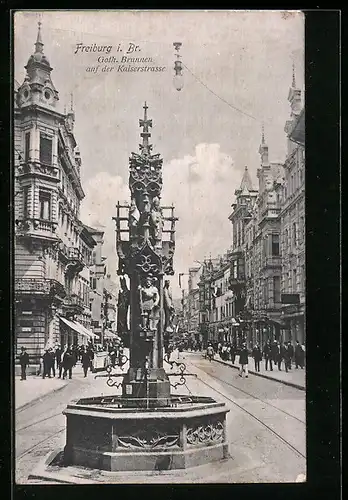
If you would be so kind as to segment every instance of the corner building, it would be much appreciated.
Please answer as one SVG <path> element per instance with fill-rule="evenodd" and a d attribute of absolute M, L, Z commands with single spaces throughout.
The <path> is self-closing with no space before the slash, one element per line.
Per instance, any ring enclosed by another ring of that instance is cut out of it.
<path fill-rule="evenodd" d="M 74 134 L 75 115 L 73 109 L 63 114 L 57 111 L 58 95 L 51 78 L 52 67 L 44 54 L 40 23 L 34 53 L 30 57 L 26 66 L 26 76 L 22 84 L 15 83 L 14 110 L 15 238 L 15 356 L 19 353 L 20 347 L 25 346 L 30 357 L 30 367 L 35 369 L 46 345 L 84 343 L 93 338 L 90 328 L 89 285 L 89 267 L 92 251 L 96 243 L 86 226 L 80 220 L 80 204 L 84 196 L 80 178 L 81 160 Z"/>

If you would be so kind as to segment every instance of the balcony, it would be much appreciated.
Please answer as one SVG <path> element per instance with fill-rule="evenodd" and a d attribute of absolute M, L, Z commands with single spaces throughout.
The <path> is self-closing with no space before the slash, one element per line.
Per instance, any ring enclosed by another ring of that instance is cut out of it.
<path fill-rule="evenodd" d="M 84 309 L 84 305 L 83 300 L 82 298 L 75 294 L 71 294 L 71 295 L 66 296 L 63 302 L 62 306 L 65 313 L 70 316 L 83 313 Z"/>
<path fill-rule="evenodd" d="M 65 297 L 66 293 L 63 285 L 59 282 L 53 279 L 39 278 L 16 278 L 15 281 L 15 295 L 20 296 L 50 298 L 56 298 L 61 299 Z"/>
<path fill-rule="evenodd" d="M 26 218 L 22 219 L 15 220 L 16 228 L 16 235 L 19 236 L 29 238 L 35 238 L 54 241 L 52 242 L 58 241 L 58 237 L 55 233 L 58 223 L 54 221 L 35 218 Z"/>
<path fill-rule="evenodd" d="M 66 269 L 66 273 L 70 275 L 75 275 L 82 271 L 84 267 L 84 260 L 82 254 L 78 248 L 74 247 L 70 247 L 66 249 L 67 264 Z"/>

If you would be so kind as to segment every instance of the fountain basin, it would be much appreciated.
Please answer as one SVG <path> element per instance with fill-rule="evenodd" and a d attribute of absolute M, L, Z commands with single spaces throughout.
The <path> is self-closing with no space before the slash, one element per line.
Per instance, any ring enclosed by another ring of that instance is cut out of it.
<path fill-rule="evenodd" d="M 64 465 L 73 465 L 108 471 L 138 471 L 183 469 L 197 466 L 228 458 L 228 448 L 226 432 L 226 415 L 228 411 L 224 403 L 220 403 L 211 398 L 195 396 L 171 396 L 168 406 L 155 408 L 156 400 L 147 400 L 148 408 L 144 407 L 144 402 L 139 398 L 127 398 L 123 396 L 84 398 L 69 404 L 64 412 L 67 418 L 66 445 L 64 451 Z"/>

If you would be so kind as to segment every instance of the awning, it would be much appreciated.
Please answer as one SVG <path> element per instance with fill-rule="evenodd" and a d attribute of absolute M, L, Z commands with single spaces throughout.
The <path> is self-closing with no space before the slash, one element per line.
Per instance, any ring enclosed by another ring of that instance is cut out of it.
<path fill-rule="evenodd" d="M 74 321 L 73 323 L 78 325 L 80 329 L 86 333 L 86 334 L 92 338 L 99 338 L 98 335 L 94 334 L 93 332 L 89 330 L 83 325 L 78 322 Z"/>
<path fill-rule="evenodd" d="M 116 338 L 120 339 L 120 338 L 116 333 L 112 332 L 109 330 L 105 330 L 104 333 L 104 338 L 108 339 L 112 339 Z"/>
<path fill-rule="evenodd" d="M 67 326 L 76 332 L 86 337 L 91 338 L 96 337 L 96 335 L 91 332 L 84 327 L 84 326 L 77 322 L 68 320 L 65 318 L 59 316 L 60 320 L 64 322 Z"/>

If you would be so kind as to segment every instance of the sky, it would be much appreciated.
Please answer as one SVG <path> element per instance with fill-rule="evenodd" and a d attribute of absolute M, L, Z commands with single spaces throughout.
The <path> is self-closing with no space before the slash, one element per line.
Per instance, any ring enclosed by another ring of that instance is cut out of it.
<path fill-rule="evenodd" d="M 260 162 L 258 151 L 263 123 L 271 161 L 284 161 L 286 153 L 285 121 L 289 118 L 290 108 L 287 100 L 294 63 L 297 86 L 304 91 L 304 15 L 296 11 L 69 11 L 34 11 L 16 12 L 14 20 L 14 77 L 21 85 L 25 76 L 25 65 L 34 48 L 37 32 L 37 22 L 41 19 L 44 52 L 53 68 L 51 76 L 60 98 L 58 110 L 63 111 L 65 104 L 69 109 L 72 92 L 75 115 L 75 136 L 81 152 L 82 163 L 81 176 L 85 197 L 81 206 L 81 218 L 86 224 L 105 228 L 104 254 L 108 259 L 108 270 L 116 280 L 117 263 L 114 226 L 115 206 L 118 200 L 129 202 L 128 175 L 128 159 L 132 151 L 137 152 L 140 139 L 139 119 L 143 116 L 143 104 L 147 101 L 149 118 L 153 120 L 152 135 L 153 153 L 160 153 L 163 159 L 163 178 L 162 205 L 174 204 L 178 216 L 174 265 L 176 274 L 171 280 L 174 298 L 179 296 L 178 275 L 207 257 L 224 253 L 232 245 L 232 227 L 228 218 L 234 198 L 234 190 L 239 187 L 245 165 L 249 168 L 254 183 L 257 188 L 256 172 Z M 104 64 L 96 62 L 98 55 L 123 57 L 131 43 L 138 46 L 140 50 L 127 56 L 152 58 L 152 65 L 166 68 L 161 72 L 101 72 Z M 179 93 L 173 86 L 175 51 L 172 42 L 181 42 L 184 86 Z M 75 52 L 78 43 L 88 46 L 113 46 L 109 53 Z M 87 70 L 100 65 L 96 73 Z M 123 52 L 116 52 L 119 45 Z"/>

